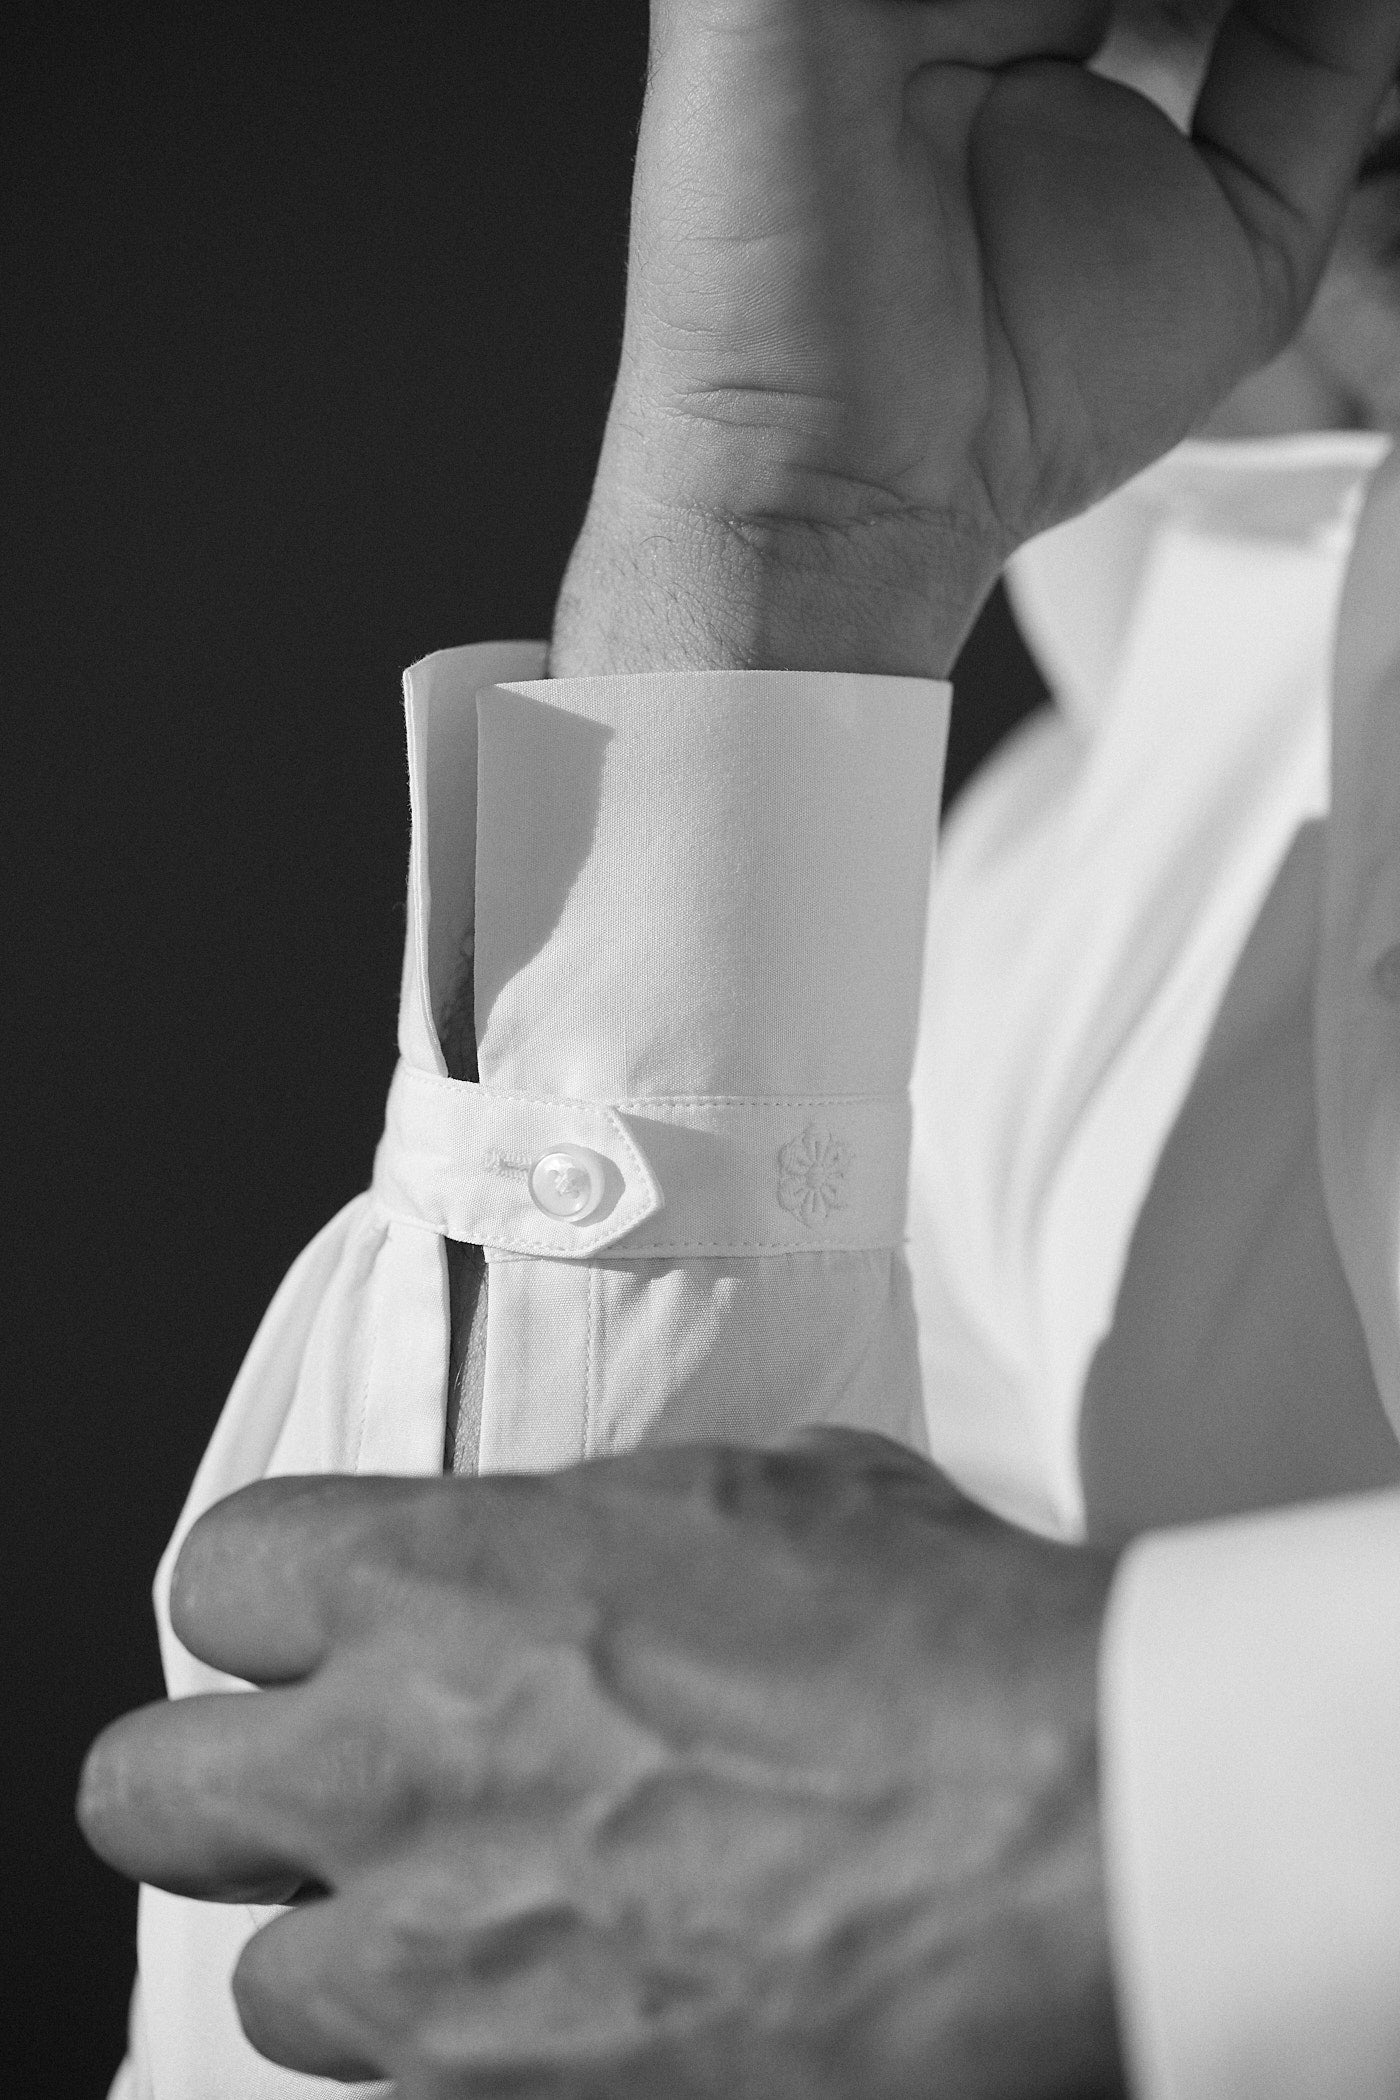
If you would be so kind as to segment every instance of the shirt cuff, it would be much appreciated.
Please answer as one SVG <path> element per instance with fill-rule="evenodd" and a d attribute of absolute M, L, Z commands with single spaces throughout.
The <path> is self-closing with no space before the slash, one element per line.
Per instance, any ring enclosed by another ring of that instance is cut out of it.
<path fill-rule="evenodd" d="M 948 712 L 948 687 L 916 679 L 764 671 L 650 675 L 511 683 L 478 695 L 477 1012 L 482 1080 L 591 1094 L 901 1092 L 908 1083 Z"/>
<path fill-rule="evenodd" d="M 669 673 L 552 681 L 508 672 L 533 645 L 493 645 L 432 656 L 405 674 L 414 834 L 400 1046 L 402 1062 L 376 1182 L 388 1203 L 455 1237 L 518 1252 L 790 1252 L 809 1245 L 896 1245 L 903 1235 L 908 1093 L 951 692 L 942 681 L 816 673 Z M 584 1150 L 619 1187 L 594 1225 L 542 1222 L 519 1170 L 546 1140 Z M 472 943 L 479 1085 L 447 1081 L 438 1034 L 452 991 L 452 962 Z"/>
<path fill-rule="evenodd" d="M 1119 1569 L 1104 1635 L 1101 1668 L 1103 1798 L 1110 1912 L 1120 2000 L 1135 2094 L 1155 2100 L 1391 2100 L 1400 2087 L 1400 1495 L 1383 1494 L 1160 1534 L 1134 1546 Z"/>

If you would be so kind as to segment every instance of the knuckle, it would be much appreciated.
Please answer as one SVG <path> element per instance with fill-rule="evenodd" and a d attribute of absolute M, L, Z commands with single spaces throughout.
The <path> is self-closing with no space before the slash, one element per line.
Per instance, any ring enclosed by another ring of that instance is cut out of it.
<path fill-rule="evenodd" d="M 405 1737 L 376 1720 L 359 1717 L 352 1726 L 340 1728 L 316 1747 L 308 1772 L 309 1787 L 318 1816 L 336 1826 L 381 1831 L 410 1822 L 422 1805 L 423 1787 L 416 1760 Z"/>
<path fill-rule="evenodd" d="M 441 1913 L 427 1906 L 416 1892 L 408 1889 L 383 1902 L 361 1934 L 356 1948 L 357 1966 L 366 1988 L 373 1993 L 377 2002 L 402 2006 L 420 1997 L 442 1970 L 452 1968 L 450 1943 L 458 1938 Z"/>

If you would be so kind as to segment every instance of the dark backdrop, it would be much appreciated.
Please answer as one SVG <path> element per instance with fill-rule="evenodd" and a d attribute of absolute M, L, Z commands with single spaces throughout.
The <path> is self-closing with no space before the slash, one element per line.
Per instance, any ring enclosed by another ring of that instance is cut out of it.
<path fill-rule="evenodd" d="M 366 1180 L 392 1063 L 408 834 L 398 672 L 436 646 L 542 634 L 586 497 L 620 337 L 630 156 L 645 64 L 645 1 L 299 6 L 12 11 L 5 64 L 5 731 L 9 1140 L 5 1624 L 11 1639 L 5 2089 L 100 2096 L 119 2056 L 133 1955 L 134 1896 L 86 1854 L 70 1818 L 80 1754 L 105 1719 L 161 1693 L 148 1583 L 218 1409 L 269 1295 L 301 1245 Z M 955 719 L 952 785 L 1040 693 L 997 598 L 968 649 Z"/>

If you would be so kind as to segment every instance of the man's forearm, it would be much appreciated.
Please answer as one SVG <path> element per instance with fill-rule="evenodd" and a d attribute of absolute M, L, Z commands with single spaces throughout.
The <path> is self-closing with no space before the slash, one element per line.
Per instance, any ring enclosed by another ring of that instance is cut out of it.
<path fill-rule="evenodd" d="M 556 609 L 549 665 L 551 677 L 675 670 L 784 669 L 945 678 L 996 573 L 996 558 L 945 520 L 892 517 L 841 527 L 656 501 L 616 505 L 596 498 L 570 559 Z"/>

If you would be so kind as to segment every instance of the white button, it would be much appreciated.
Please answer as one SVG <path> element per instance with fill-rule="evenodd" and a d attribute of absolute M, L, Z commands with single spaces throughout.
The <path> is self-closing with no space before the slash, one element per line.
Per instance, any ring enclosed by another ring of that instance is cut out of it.
<path fill-rule="evenodd" d="M 588 1148 L 567 1144 L 558 1147 L 539 1158 L 531 1169 L 530 1188 L 534 1204 L 548 1216 L 577 1225 L 583 1224 L 597 1212 L 604 1198 L 606 1185 L 605 1161 Z"/>

